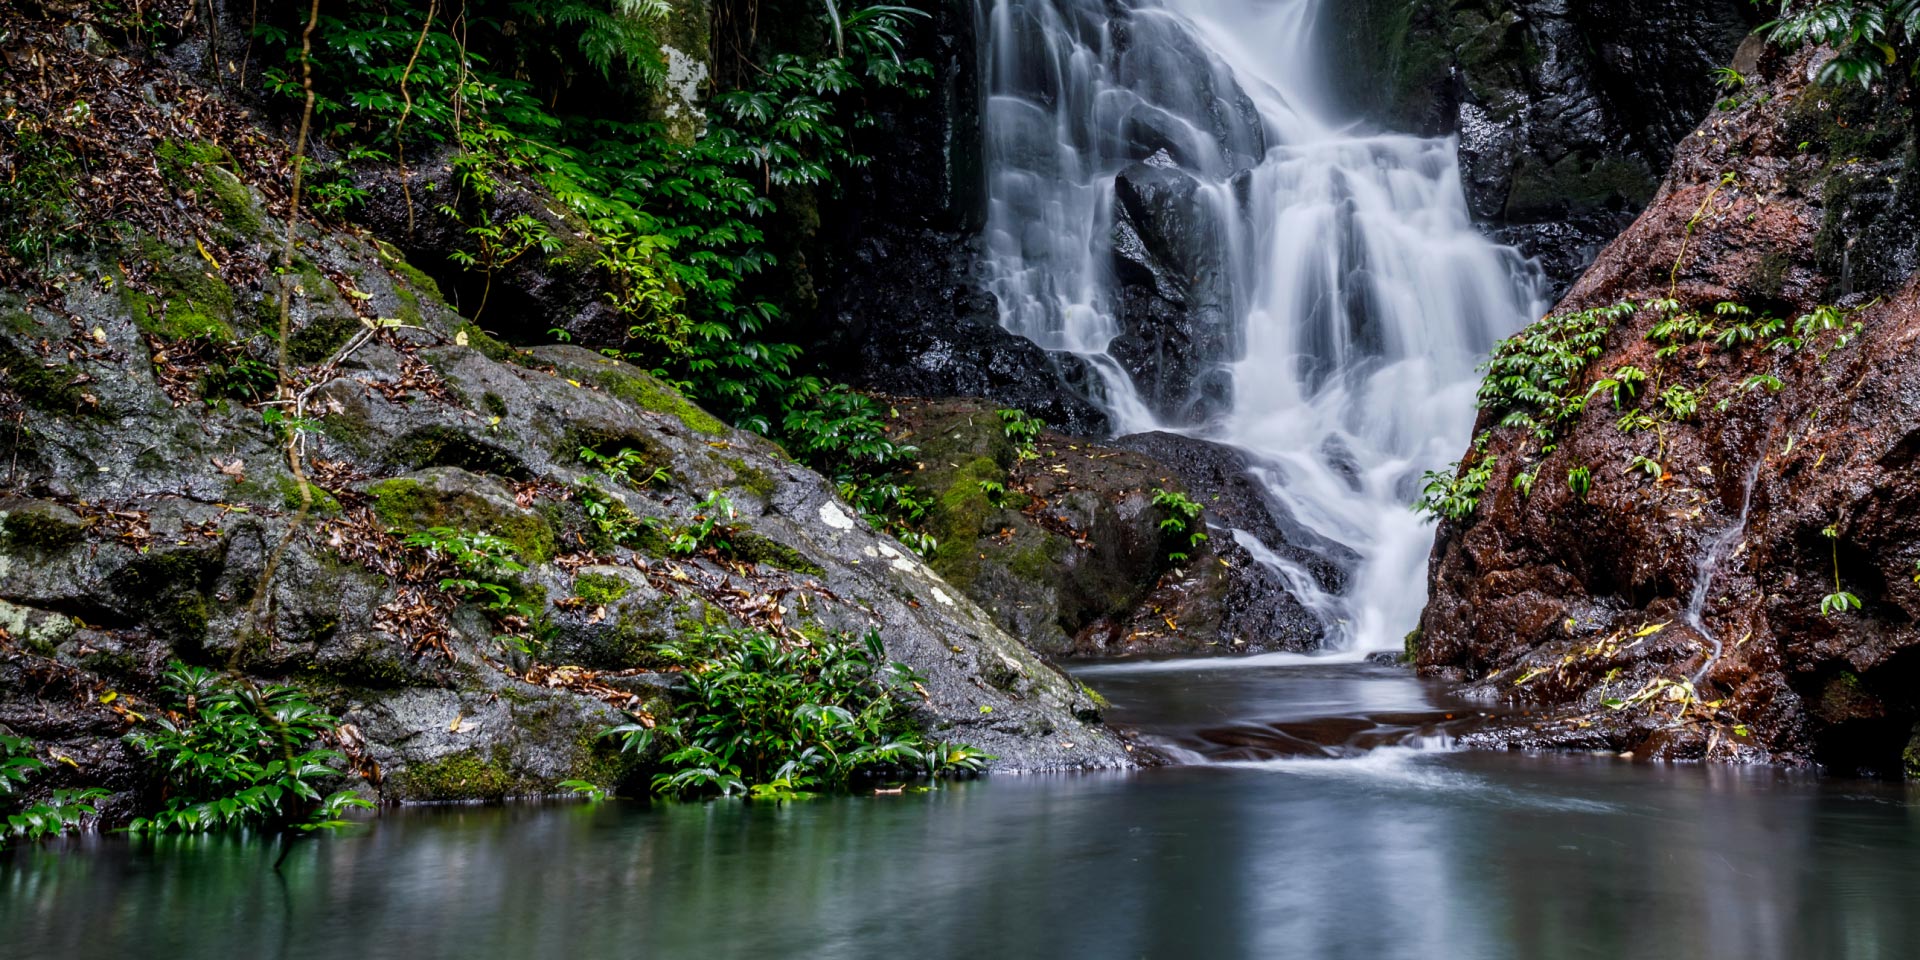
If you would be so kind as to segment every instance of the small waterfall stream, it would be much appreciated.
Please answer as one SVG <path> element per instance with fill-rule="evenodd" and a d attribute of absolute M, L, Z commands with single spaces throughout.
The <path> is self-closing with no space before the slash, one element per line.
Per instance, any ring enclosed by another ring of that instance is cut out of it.
<path fill-rule="evenodd" d="M 1360 560 L 1337 595 L 1268 549 L 1251 552 L 1279 571 L 1325 625 L 1325 647 L 1350 650 L 1395 649 L 1422 609 L 1431 527 L 1410 510 L 1421 474 L 1459 456 L 1471 431 L 1477 364 L 1496 340 L 1545 308 L 1538 268 L 1476 232 L 1466 209 L 1454 141 L 1373 132 L 1330 107 L 1314 33 L 1321 0 L 983 0 L 987 49 L 988 262 L 1004 325 L 1051 350 L 1077 354 L 1098 376 L 1098 389 L 1119 433 L 1167 430 L 1238 446 L 1262 464 L 1255 472 L 1277 504 L 1308 531 L 1351 547 Z"/>
<path fill-rule="evenodd" d="M 1711 643 L 1710 655 L 1689 679 L 1696 687 L 1724 651 L 1723 641 L 1705 626 L 1703 618 L 1711 587 L 1722 563 L 1729 558 L 1729 551 L 1744 539 L 1751 507 L 1753 490 L 1766 458 L 1757 456 L 1745 479 L 1741 507 L 1736 520 L 1711 541 L 1696 565 L 1695 580 L 1682 621 Z"/>

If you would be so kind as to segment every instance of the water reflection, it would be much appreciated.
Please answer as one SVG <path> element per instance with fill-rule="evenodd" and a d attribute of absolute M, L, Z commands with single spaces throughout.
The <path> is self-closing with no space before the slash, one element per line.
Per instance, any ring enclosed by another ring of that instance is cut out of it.
<path fill-rule="evenodd" d="M 1920 828 L 1910 801 L 1895 790 L 1822 786 L 1764 771 L 1633 766 L 1611 761 L 1382 751 L 1360 761 L 1297 760 L 1119 776 L 998 779 L 915 797 L 853 798 L 776 807 L 733 804 L 450 810 L 389 815 L 354 835 L 298 849 L 277 881 L 267 845 L 210 838 L 141 846 L 115 839 L 18 852 L 0 871 L 0 924 L 16 957 L 840 957 L 903 956 L 1466 958 L 1614 957 L 1789 958 L 1911 957 L 1920 953 L 1914 891 L 1920 879 Z"/>
<path fill-rule="evenodd" d="M 528 958 L 1193 957 L 1528 960 L 1589 957 L 1784 960 L 1920 957 L 1920 798 L 1894 785 L 1823 782 L 1774 770 L 1635 765 L 1609 758 L 1446 753 L 1391 746 L 1341 761 L 1296 756 L 1098 776 L 1000 778 L 909 796 L 842 798 L 779 806 L 734 803 L 441 809 L 390 813 L 353 834 L 303 845 L 276 876 L 272 844 L 241 838 L 195 838 L 148 843 L 97 837 L 0 856 L 0 956 L 11 958 Z M 1205 749 L 1201 729 L 1438 711 L 1460 706 L 1396 669 L 1313 663 L 1232 671 L 1181 666 L 1082 673 L 1115 700 L 1114 714 Z"/>

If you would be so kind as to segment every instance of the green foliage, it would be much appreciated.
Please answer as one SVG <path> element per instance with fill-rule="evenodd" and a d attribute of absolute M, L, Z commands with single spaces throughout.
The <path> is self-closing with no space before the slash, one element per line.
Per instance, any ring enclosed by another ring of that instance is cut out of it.
<path fill-rule="evenodd" d="M 218 405 L 224 400 L 236 400 L 246 403 L 254 403 L 271 398 L 279 386 L 278 374 L 274 364 L 256 358 L 237 345 L 221 350 L 222 356 L 207 365 L 201 376 L 199 384 L 202 397 L 210 405 Z"/>
<path fill-rule="evenodd" d="M 1014 443 L 1017 459 L 1024 460 L 1037 459 L 1036 440 L 1045 427 L 1045 422 L 1018 409 L 1002 409 L 997 412 L 1002 421 L 1004 434 Z"/>
<path fill-rule="evenodd" d="M 730 522 L 737 516 L 731 500 L 719 491 L 712 491 L 695 508 L 692 525 L 675 531 L 669 539 L 668 546 L 673 553 L 688 555 L 710 549 L 723 553 L 729 552 L 733 549 L 732 539 L 736 534 Z"/>
<path fill-rule="evenodd" d="M 590 448 L 582 447 L 577 454 L 581 460 L 596 467 L 602 475 L 619 483 L 641 488 L 668 482 L 671 478 L 669 471 L 661 467 L 648 468 L 642 454 L 630 448 L 623 448 L 616 454 L 610 456 L 601 454 Z"/>
<path fill-rule="evenodd" d="M 1176 534 L 1187 533 L 1187 549 L 1196 549 L 1209 538 L 1202 523 L 1198 522 L 1203 510 L 1202 506 L 1181 492 L 1157 488 L 1152 493 L 1152 504 L 1168 514 L 1159 522 L 1159 529 Z M 1186 562 L 1190 557 L 1185 551 L 1173 551 L 1168 553 L 1168 559 L 1173 562 Z"/>
<path fill-rule="evenodd" d="M 409 0 L 342 0 L 321 17 L 315 61 L 316 110 L 324 137 L 359 149 L 417 153 L 441 145 L 453 147 L 458 189 L 431 206 L 462 225 L 471 240 L 462 262 L 487 279 L 533 251 L 560 252 L 552 226 L 530 218 L 495 216 L 489 198 L 518 182 L 530 182 L 555 196 L 584 236 L 567 241 L 566 257 L 604 272 L 610 300 L 629 324 L 630 340 L 615 352 L 690 388 L 702 404 L 737 422 L 774 423 L 799 405 L 791 398 L 808 390 L 793 369 L 801 351 L 783 338 L 784 310 L 757 279 L 776 264 L 760 224 L 774 211 L 775 186 L 831 186 L 837 173 L 869 162 L 855 147 L 851 132 L 875 122 L 865 107 L 874 92 L 890 88 L 918 93 L 932 66 L 903 58 L 907 29 L 923 12 L 881 4 L 846 13 L 829 6 L 812 26 L 836 41 L 834 56 L 761 55 L 746 86 L 714 93 L 705 136 L 686 143 L 658 124 L 634 122 L 664 63 L 656 34 L 669 8 L 660 0 L 472 0 L 453 10 Z M 269 73 L 269 86 L 290 99 L 303 95 L 295 76 L 299 44 L 289 19 L 263 24 L 259 39 L 282 51 L 289 66 Z"/>
<path fill-rule="evenodd" d="M 1830 541 L 1832 551 L 1834 591 L 1823 598 L 1820 605 L 1820 612 L 1823 617 L 1859 609 L 1863 606 L 1860 598 L 1842 588 L 1837 551 L 1839 533 L 1836 525 L 1831 525 L 1822 529 L 1821 534 Z"/>
<path fill-rule="evenodd" d="M 1776 5 L 1782 16 L 1760 28 L 1772 42 L 1789 48 L 1811 43 L 1833 47 L 1838 54 L 1821 67 L 1817 79 L 1828 84 L 1857 83 L 1866 86 L 1882 78 L 1890 67 L 1900 65 L 1903 57 L 1911 61 L 1913 45 L 1920 36 L 1920 0 L 1774 0 L 1755 0 L 1756 5 Z"/>
<path fill-rule="evenodd" d="M 83 818 L 97 814 L 94 802 L 108 796 L 107 790 L 98 788 L 63 788 L 53 790 L 45 801 L 8 810 L 7 798 L 18 792 L 35 773 L 46 769 L 46 764 L 31 755 L 32 744 L 26 739 L 0 734 L 0 815 L 0 848 L 4 848 L 7 839 L 17 837 L 31 842 L 55 836 L 79 825 Z"/>
<path fill-rule="evenodd" d="M 908 700 L 920 679 L 901 663 L 887 662 L 879 634 L 869 631 L 861 641 L 842 635 L 790 642 L 756 631 L 716 629 L 698 632 L 683 645 L 662 646 L 661 652 L 683 664 L 692 699 L 673 719 L 652 728 L 633 723 L 608 732 L 623 738 L 627 749 L 643 750 L 658 736 L 676 745 L 664 758 L 667 769 L 654 778 L 655 791 L 674 796 L 714 794 L 773 799 L 795 798 L 814 788 L 842 789 L 857 779 L 978 770 L 989 757 L 963 746 L 928 741 L 912 718 Z"/>
<path fill-rule="evenodd" d="M 491 533 L 464 531 L 442 526 L 437 526 L 415 531 L 404 538 L 403 543 L 447 560 L 460 572 L 460 576 L 444 578 L 438 584 L 441 589 L 460 595 L 484 595 L 486 608 L 497 613 L 529 613 L 515 598 L 513 588 L 499 581 L 525 569 L 512 542 Z"/>
<path fill-rule="evenodd" d="M 164 806 L 150 817 L 136 818 L 129 828 L 137 832 L 192 832 L 258 823 L 307 830 L 332 829 L 346 824 L 341 818 L 348 808 L 372 806 L 345 790 L 322 796 L 318 784 L 339 776 L 343 755 L 315 744 L 338 725 L 337 719 L 309 701 L 304 694 L 290 687 L 234 682 L 210 670 L 175 662 L 166 669 L 161 687 L 173 702 L 170 714 L 150 720 L 126 738 L 165 773 Z"/>
<path fill-rule="evenodd" d="M 887 433 L 885 421 L 888 414 L 873 400 L 842 385 L 807 377 L 796 379 L 794 390 L 788 394 L 781 433 L 794 457 L 832 479 L 842 497 L 876 528 L 890 533 L 924 557 L 932 554 L 938 542 L 921 528 L 935 499 L 912 484 L 901 482 L 896 475 L 918 452 L 916 447 L 894 441 Z"/>

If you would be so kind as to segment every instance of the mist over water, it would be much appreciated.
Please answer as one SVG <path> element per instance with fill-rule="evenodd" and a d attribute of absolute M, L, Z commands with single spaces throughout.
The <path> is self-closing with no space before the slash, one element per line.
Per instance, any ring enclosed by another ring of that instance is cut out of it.
<path fill-rule="evenodd" d="M 1049 349 L 1077 354 L 1098 374 L 1097 389 L 1120 434 L 1165 429 L 1234 445 L 1256 456 L 1264 488 L 1304 528 L 1351 547 L 1360 558 L 1341 594 L 1328 594 L 1270 550 L 1249 550 L 1278 569 L 1325 625 L 1325 647 L 1350 650 L 1397 648 L 1424 603 L 1424 570 L 1433 529 L 1410 509 L 1424 471 L 1443 467 L 1465 448 L 1472 426 L 1478 363 L 1494 342 L 1544 309 L 1545 285 L 1537 267 L 1475 231 L 1465 204 L 1454 141 L 1375 132 L 1331 106 L 1315 44 L 1317 0 L 986 0 L 987 71 L 988 262 L 1004 325 Z M 1141 164 L 1179 171 L 1196 181 L 1194 246 L 1210 251 L 1192 277 L 1187 309 L 1199 325 L 1218 324 L 1187 403 L 1150 398 L 1107 349 L 1122 330 L 1115 262 L 1116 184 L 1128 167 Z"/>

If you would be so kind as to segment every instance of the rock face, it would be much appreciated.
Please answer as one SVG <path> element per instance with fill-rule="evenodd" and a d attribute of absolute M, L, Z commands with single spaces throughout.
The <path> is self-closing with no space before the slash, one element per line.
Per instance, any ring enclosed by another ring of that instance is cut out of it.
<path fill-rule="evenodd" d="M 988 398 L 1004 406 L 1021 408 L 1079 436 L 1106 434 L 1107 417 L 1090 399 L 1094 374 L 1073 358 L 1052 355 L 1000 326 L 998 304 L 985 289 L 979 237 L 986 210 L 980 109 L 983 103 L 975 9 L 970 0 L 942 0 L 933 7 L 931 25 L 914 33 L 915 55 L 929 59 L 937 69 L 930 98 L 899 98 L 877 110 L 877 126 L 861 134 L 861 149 L 875 158 L 848 183 L 846 200 L 824 210 L 820 234 L 835 241 L 815 252 L 820 287 L 819 350 L 834 374 L 858 386 L 900 395 Z"/>
<path fill-rule="evenodd" d="M 1737 46 L 1760 18 L 1747 0 L 1582 0 L 1364 0 L 1324 5 L 1329 43 L 1352 68 L 1336 73 L 1350 103 L 1388 127 L 1429 135 L 1457 134 L 1471 212 L 1503 239 L 1540 258 L 1563 288 L 1652 197 L 1677 142 L 1693 129 L 1714 99 L 1713 68 L 1727 66 Z"/>
<path fill-rule="evenodd" d="M 224 146 L 189 139 L 202 130 L 233 136 L 233 152 L 284 150 L 216 99 L 195 96 L 188 115 L 99 97 L 141 163 L 97 168 L 158 196 L 138 220 L 94 232 L 92 246 L 63 246 L 48 265 L 58 283 L 19 282 L 0 296 L 0 639 L 0 725 L 74 760 L 47 787 L 97 782 L 117 791 L 108 812 L 121 816 L 157 785 L 121 739 L 138 715 L 155 716 L 157 674 L 173 658 L 299 686 L 351 724 L 365 787 L 385 800 L 475 799 L 549 792 L 563 778 L 619 783 L 641 762 L 596 736 L 630 711 L 660 717 L 673 711 L 675 683 L 650 653 L 660 639 L 727 624 L 801 636 L 878 630 L 888 654 L 924 677 L 915 709 L 933 737 L 976 745 L 1009 771 L 1124 766 L 1127 751 L 1097 724 L 1092 698 L 997 627 L 991 618 L 897 543 L 861 522 L 828 483 L 763 439 L 731 429 L 646 373 L 574 346 L 511 350 L 463 319 L 396 249 L 357 232 L 303 222 L 294 235 L 294 269 L 280 280 L 269 267 L 284 239 L 285 196 L 242 175 L 286 164 L 237 162 Z M 504 586 L 528 614 L 487 610 L 486 593 L 441 588 L 449 562 L 401 537 L 491 534 L 523 566 Z M 290 298 L 288 351 L 297 402 L 270 407 L 279 295 Z M 719 514 L 726 548 L 671 550 L 668 540 Z M 183 85 L 156 69 L 145 97 L 163 102 Z M 311 484 L 304 499 L 285 444 L 292 436 Z"/>
<path fill-rule="evenodd" d="M 1482 693 L 1535 707 L 1537 723 L 1498 736 L 1515 743 L 1631 750 L 1637 755 L 1814 761 L 1841 772 L 1920 773 L 1912 741 L 1920 690 L 1920 490 L 1912 470 L 1920 445 L 1920 286 L 1911 278 L 1920 234 L 1911 166 L 1915 143 L 1908 88 L 1832 88 L 1809 84 L 1815 54 L 1767 54 L 1748 90 L 1684 140 L 1658 197 L 1570 292 L 1560 312 L 1666 296 L 1710 319 L 1707 330 L 1677 334 L 1659 309 L 1621 319 L 1567 390 L 1570 397 L 1601 387 L 1544 458 L 1521 429 L 1493 429 L 1487 450 L 1498 458 L 1476 514 L 1442 526 L 1431 564 L 1431 603 L 1423 619 L 1417 658 L 1424 672 L 1476 681 Z M 1616 404 L 1606 401 L 1623 365 L 1646 372 L 1650 386 Z M 1714 312 L 1720 302 L 1744 304 L 1753 318 Z M 1512 484 L 1523 469 L 1537 478 L 1525 497 Z M 1584 467 L 1592 479 L 1584 495 L 1568 474 Z M 1770 315 L 1789 322 L 1760 334 L 1761 319 Z"/>
<path fill-rule="evenodd" d="M 1142 400 L 1166 423 L 1201 423 L 1231 406 L 1231 379 L 1223 364 L 1234 355 L 1236 330 L 1226 267 L 1227 251 L 1220 218 L 1232 213 L 1209 205 L 1197 179 L 1177 168 L 1164 152 L 1122 170 L 1114 184 L 1116 202 L 1112 240 L 1115 276 L 1119 280 L 1117 310 L 1121 331 L 1108 348 L 1138 389 Z"/>
<path fill-rule="evenodd" d="M 902 441 L 917 445 L 919 465 L 906 479 L 934 496 L 928 527 L 940 542 L 929 561 L 935 570 L 987 610 L 1002 628 L 1044 654 L 1069 657 L 1193 654 L 1312 649 L 1320 638 L 1320 620 L 1293 598 L 1293 587 L 1274 567 L 1257 559 L 1233 533 L 1237 529 L 1303 569 L 1322 591 L 1341 590 L 1350 551 L 1307 534 L 1262 494 L 1242 453 L 1205 441 L 1161 433 L 1131 436 L 1102 445 L 1045 430 L 1023 457 L 992 405 L 975 400 L 895 400 Z M 1158 490 L 1187 495 L 1204 510 L 1186 530 L 1164 525 L 1175 514 L 1153 501 Z M 1189 535 L 1207 533 L 1197 545 Z"/>

